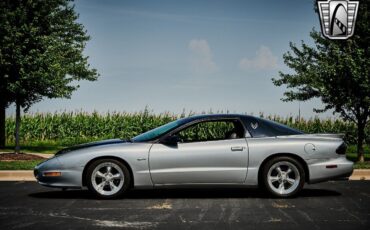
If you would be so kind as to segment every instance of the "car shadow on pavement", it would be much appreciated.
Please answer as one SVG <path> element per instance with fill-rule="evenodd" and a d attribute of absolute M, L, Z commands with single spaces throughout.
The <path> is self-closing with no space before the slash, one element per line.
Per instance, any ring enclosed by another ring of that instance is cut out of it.
<path fill-rule="evenodd" d="M 274 198 L 270 195 L 261 189 L 227 188 L 229 189 L 201 189 L 166 189 L 144 190 L 134 190 L 130 191 L 123 197 L 118 199 L 156 199 L 179 198 L 204 199 L 233 198 Z M 42 199 L 97 199 L 92 193 L 85 189 L 83 190 L 68 190 L 64 191 L 60 190 L 55 190 L 28 194 L 30 197 Z M 302 190 L 297 197 L 320 197 L 341 196 L 341 193 L 332 190 L 307 188 Z"/>

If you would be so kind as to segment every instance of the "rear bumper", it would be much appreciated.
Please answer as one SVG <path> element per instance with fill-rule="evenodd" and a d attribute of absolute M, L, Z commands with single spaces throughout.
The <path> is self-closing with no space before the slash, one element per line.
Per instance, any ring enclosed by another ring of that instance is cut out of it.
<path fill-rule="evenodd" d="M 353 172 L 353 162 L 347 160 L 344 156 L 339 158 L 333 159 L 328 159 L 328 160 L 317 163 L 315 163 L 308 165 L 309 171 L 309 183 L 315 183 L 322 182 L 330 180 L 346 180 L 350 177 Z"/>

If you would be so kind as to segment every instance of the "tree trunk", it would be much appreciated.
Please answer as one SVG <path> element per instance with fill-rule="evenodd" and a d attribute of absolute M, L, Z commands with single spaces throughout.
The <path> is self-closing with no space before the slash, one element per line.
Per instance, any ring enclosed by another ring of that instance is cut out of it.
<path fill-rule="evenodd" d="M 363 144 L 365 136 L 365 123 L 361 122 L 363 121 L 358 121 L 357 128 L 357 138 L 358 136 L 357 143 L 357 160 L 360 162 L 364 162 L 364 151 Z"/>
<path fill-rule="evenodd" d="M 0 148 L 5 148 L 6 137 L 5 128 L 5 117 L 6 113 L 5 115 L 6 110 L 5 105 L 1 104 L 0 105 Z"/>
<path fill-rule="evenodd" d="M 15 152 L 16 154 L 20 153 L 19 137 L 20 125 L 21 120 L 20 115 L 20 111 L 21 113 L 20 108 L 21 110 L 18 100 L 16 102 L 16 119 L 15 136 Z"/>

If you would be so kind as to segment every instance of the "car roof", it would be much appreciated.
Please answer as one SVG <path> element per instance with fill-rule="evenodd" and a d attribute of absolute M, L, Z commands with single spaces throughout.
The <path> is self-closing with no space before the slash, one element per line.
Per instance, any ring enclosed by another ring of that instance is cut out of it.
<path fill-rule="evenodd" d="M 194 115 L 186 118 L 190 121 L 196 120 L 211 119 L 222 119 L 239 118 L 256 118 L 254 117 L 249 115 L 237 114 L 203 114 L 199 115 Z"/>

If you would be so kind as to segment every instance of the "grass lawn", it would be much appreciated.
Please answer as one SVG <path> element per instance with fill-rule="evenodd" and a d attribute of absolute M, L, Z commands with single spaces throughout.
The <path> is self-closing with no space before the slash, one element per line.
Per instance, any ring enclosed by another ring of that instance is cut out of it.
<path fill-rule="evenodd" d="M 61 149 L 65 148 L 67 146 L 55 141 L 35 141 L 33 142 L 21 143 L 21 152 L 28 153 L 39 153 L 50 154 L 54 154 Z M 14 148 L 14 144 L 9 144 L 11 145 L 6 145 L 6 149 L 0 149 L 0 152 L 13 152 L 15 147 Z"/>
<path fill-rule="evenodd" d="M 66 143 L 61 143 L 53 141 L 40 141 L 38 142 L 23 143 L 21 146 L 21 151 L 27 153 L 27 152 L 36 153 L 54 154 L 59 150 L 66 147 Z M 0 170 L 30 170 L 32 169 L 43 160 L 32 160 L 30 161 L 0 161 Z M 357 169 L 370 169 L 370 149 L 369 145 L 364 145 L 365 153 L 365 158 L 366 162 L 362 163 L 355 163 L 354 168 Z M 356 149 L 356 145 L 349 145 L 347 151 L 347 158 L 352 161 L 355 162 L 357 158 Z M 0 149 L 0 152 L 12 152 L 14 149 L 14 145 L 9 145 L 4 149 Z"/>
<path fill-rule="evenodd" d="M 370 161 L 365 161 L 367 162 L 359 163 L 361 162 L 357 162 L 354 164 L 354 168 L 357 169 L 370 169 Z"/>
<path fill-rule="evenodd" d="M 43 161 L 44 160 L 29 160 L 27 161 L 0 161 L 0 170 L 33 170 L 36 165 Z"/>

